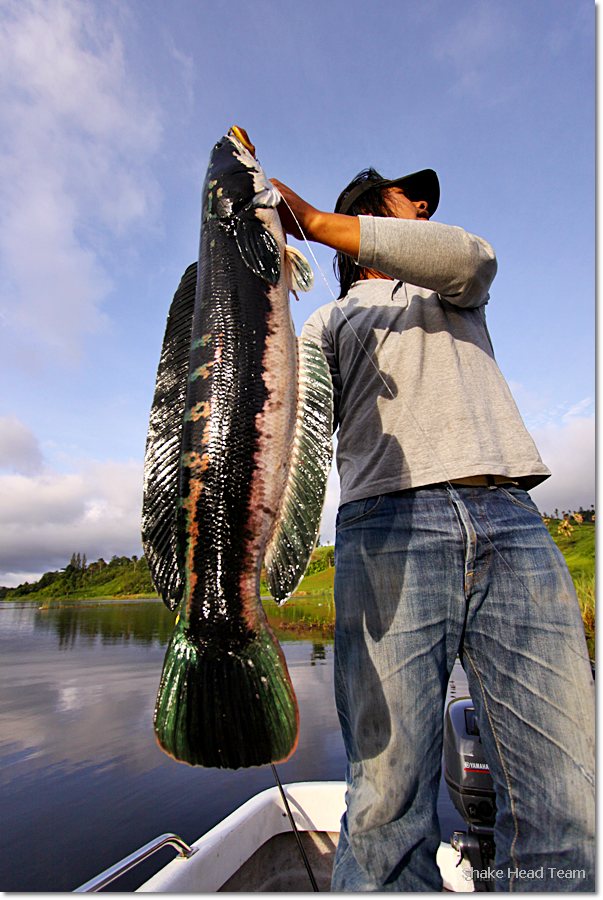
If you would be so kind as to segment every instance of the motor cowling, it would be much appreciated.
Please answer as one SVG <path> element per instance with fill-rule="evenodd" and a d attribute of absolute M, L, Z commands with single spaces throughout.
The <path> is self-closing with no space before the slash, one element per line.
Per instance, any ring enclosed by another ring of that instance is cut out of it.
<path fill-rule="evenodd" d="M 444 776 L 451 799 L 455 807 L 468 825 L 467 833 L 455 831 L 450 842 L 472 866 L 475 891 L 493 891 L 494 885 L 491 878 L 482 874 L 493 860 L 495 854 L 493 831 L 496 812 L 496 801 L 492 777 L 484 754 L 473 703 L 470 698 L 461 698 L 450 701 L 446 710 L 444 728 Z"/>
<path fill-rule="evenodd" d="M 450 702 L 446 710 L 444 732 L 444 771 L 445 779 L 453 804 L 466 822 L 473 826 L 493 827 L 496 812 L 495 793 L 489 767 L 485 758 L 476 718 L 473 702 L 470 698 L 460 698 Z"/>

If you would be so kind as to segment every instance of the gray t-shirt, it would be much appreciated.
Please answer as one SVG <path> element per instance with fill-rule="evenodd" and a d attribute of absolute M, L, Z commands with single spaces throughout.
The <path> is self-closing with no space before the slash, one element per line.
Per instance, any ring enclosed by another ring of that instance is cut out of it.
<path fill-rule="evenodd" d="M 334 385 L 336 422 L 338 429 L 337 463 L 341 482 L 341 503 L 389 492 L 482 474 L 505 475 L 529 489 L 551 475 L 526 429 L 505 380 L 496 363 L 485 319 L 488 290 L 497 270 L 494 251 L 486 241 L 457 227 L 426 221 L 360 216 L 361 237 L 358 264 L 391 276 L 354 282 L 345 298 L 320 307 L 305 324 L 301 335 L 321 345 L 329 363 Z"/>

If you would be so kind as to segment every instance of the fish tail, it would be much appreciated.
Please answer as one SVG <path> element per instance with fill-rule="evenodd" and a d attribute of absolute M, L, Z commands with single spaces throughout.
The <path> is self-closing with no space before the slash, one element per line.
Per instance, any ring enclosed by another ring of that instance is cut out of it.
<path fill-rule="evenodd" d="M 298 737 L 298 711 L 294 693 L 282 652 L 268 627 L 263 625 L 243 647 L 236 650 L 205 644 L 189 634 L 183 616 L 176 626 L 167 650 L 155 708 L 154 723 L 156 737 L 162 749 L 177 760 L 193 765 L 234 769 L 283 761 L 295 751 Z"/>

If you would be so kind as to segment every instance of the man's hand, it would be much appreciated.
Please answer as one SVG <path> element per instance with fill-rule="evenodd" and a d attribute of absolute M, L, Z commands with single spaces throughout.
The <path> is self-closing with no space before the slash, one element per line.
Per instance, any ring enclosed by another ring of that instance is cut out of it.
<path fill-rule="evenodd" d="M 284 231 L 301 240 L 305 236 L 312 241 L 312 221 L 318 211 L 305 201 L 290 188 L 273 177 L 270 181 L 277 187 L 283 198 L 278 207 L 278 211 Z M 302 230 L 302 235 L 299 225 Z"/>
<path fill-rule="evenodd" d="M 274 178 L 270 181 L 277 187 L 284 199 L 278 206 L 278 211 L 284 231 L 299 239 L 306 238 L 326 245 L 357 259 L 360 240 L 360 225 L 357 217 L 323 212 L 310 205 L 286 185 Z"/>

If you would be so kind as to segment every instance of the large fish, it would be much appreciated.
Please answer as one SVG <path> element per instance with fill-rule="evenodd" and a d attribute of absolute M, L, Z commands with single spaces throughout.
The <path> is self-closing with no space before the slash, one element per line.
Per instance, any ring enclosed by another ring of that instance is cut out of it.
<path fill-rule="evenodd" d="M 143 542 L 156 588 L 171 609 L 183 603 L 166 654 L 155 710 L 155 730 L 160 746 L 175 759 L 194 765 L 236 768 L 286 760 L 295 749 L 298 732 L 297 704 L 281 648 L 268 625 L 259 596 L 260 569 L 265 560 L 272 595 L 282 603 L 299 583 L 316 540 L 331 455 L 332 391 L 328 367 L 319 347 L 296 340 L 289 309 L 289 290 L 310 288 L 313 274 L 302 254 L 286 245 L 277 210 L 281 195 L 265 176 L 245 131 L 235 127 L 213 147 L 203 189 L 199 263 L 187 268 L 171 305 L 159 367 L 147 441 L 143 514 Z"/>

